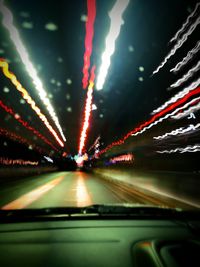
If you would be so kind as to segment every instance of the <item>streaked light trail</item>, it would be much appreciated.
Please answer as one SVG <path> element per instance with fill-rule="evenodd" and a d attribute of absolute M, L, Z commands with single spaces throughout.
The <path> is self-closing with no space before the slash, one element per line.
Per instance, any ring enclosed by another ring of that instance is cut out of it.
<path fill-rule="evenodd" d="M 51 146 L 54 150 L 58 151 L 58 149 L 47 139 L 34 128 L 28 124 L 29 123 L 21 119 L 21 117 L 14 112 L 13 109 L 10 108 L 4 104 L 2 100 L 0 100 L 0 107 L 4 110 L 11 115 L 21 124 L 28 130 L 32 132 L 36 135 L 47 144 Z"/>
<path fill-rule="evenodd" d="M 190 132 L 188 133 L 196 131 L 199 127 L 200 129 L 200 123 L 199 123 L 195 125 L 192 124 L 187 127 L 183 128 L 185 127 L 181 127 L 177 129 L 173 130 L 170 132 L 168 132 L 162 135 L 155 137 L 153 137 L 153 139 L 158 140 L 162 140 L 168 137 L 180 135 L 184 134 Z"/>
<path fill-rule="evenodd" d="M 196 118 L 194 113 L 190 113 L 188 117 L 186 118 L 189 119 L 195 119 Z"/>
<path fill-rule="evenodd" d="M 96 14 L 96 0 L 87 0 L 87 9 L 88 11 L 86 25 L 85 47 L 84 60 L 83 73 L 83 77 L 82 81 L 84 90 L 88 86 L 89 72 L 88 73 L 90 66 L 90 57 L 92 53 L 92 44 L 94 32 L 94 25 Z"/>
<path fill-rule="evenodd" d="M 159 72 L 159 71 L 167 62 L 176 52 L 187 40 L 188 38 L 200 23 L 200 17 L 198 17 L 194 23 L 189 27 L 188 31 L 184 34 L 183 35 L 177 42 L 176 44 L 171 50 L 161 63 L 157 68 L 157 69 L 153 71 L 153 74 L 155 74 Z"/>
<path fill-rule="evenodd" d="M 194 100 L 192 100 L 190 101 L 183 106 L 180 107 L 176 109 L 171 113 L 166 114 L 165 116 L 160 118 L 157 120 L 153 122 L 149 125 L 145 127 L 141 130 L 133 134 L 132 135 L 132 136 L 136 136 L 143 133 L 144 132 L 149 129 L 166 119 L 171 118 L 180 111 L 181 111 L 186 108 L 192 104 L 193 104 Z M 196 99 L 195 100 L 196 102 Z"/>
<path fill-rule="evenodd" d="M 133 154 L 129 153 L 127 154 L 122 155 L 112 158 L 111 158 L 109 162 L 113 164 L 117 163 L 118 162 L 133 162 L 134 158 Z"/>
<path fill-rule="evenodd" d="M 178 153 L 195 152 L 199 152 L 200 150 L 200 145 L 198 144 L 194 145 L 193 146 L 191 145 L 183 148 L 179 147 L 174 149 L 169 150 L 157 151 L 155 152 L 162 154 L 166 153 L 168 154 L 175 153 L 180 152 Z"/>
<path fill-rule="evenodd" d="M 111 20 L 110 27 L 105 43 L 105 50 L 102 55 L 101 60 L 101 64 L 99 72 L 97 78 L 96 89 L 99 90 L 103 89 L 104 84 L 108 71 L 111 61 L 111 57 L 115 50 L 115 43 L 118 36 L 120 32 L 121 27 L 124 22 L 122 18 L 123 13 L 127 7 L 129 2 L 129 0 L 125 0 L 121 1 L 122 0 L 117 0 L 115 4 L 109 14 L 110 20 Z"/>
<path fill-rule="evenodd" d="M 40 153 L 45 153 L 45 151 L 39 147 L 34 144 L 30 142 L 26 139 L 20 136 L 19 136 L 12 132 L 5 130 L 7 129 L 0 128 L 0 135 L 6 136 L 7 137 L 12 140 L 16 141 L 27 146 L 28 147 L 32 147 L 32 148 Z"/>
<path fill-rule="evenodd" d="M 189 70 L 185 75 L 169 87 L 174 88 L 178 87 L 188 80 L 188 79 L 192 77 L 192 75 L 200 69 L 200 61 L 198 61 L 196 65 Z"/>
<path fill-rule="evenodd" d="M 38 161 L 32 161 L 20 159 L 12 159 L 4 158 L 0 158 L 0 164 L 7 165 L 38 165 Z"/>
<path fill-rule="evenodd" d="M 2 21 L 3 25 L 8 31 L 11 39 L 23 63 L 28 74 L 31 78 L 33 83 L 34 84 L 40 98 L 46 107 L 52 119 L 56 125 L 64 141 L 66 141 L 66 139 L 64 135 L 53 107 L 50 102 L 50 101 L 47 96 L 47 94 L 44 88 L 41 80 L 38 76 L 37 72 L 30 59 L 27 51 L 21 39 L 18 31 L 16 27 L 14 26 L 13 21 L 13 16 L 11 11 L 5 5 L 3 0 L 0 0 L 0 13 L 1 11 L 3 17 Z"/>
<path fill-rule="evenodd" d="M 171 104 L 176 102 L 179 98 L 180 99 L 186 95 L 191 91 L 195 89 L 198 85 L 199 87 L 200 82 L 200 78 L 198 78 L 195 82 L 191 83 L 188 87 L 185 88 L 170 99 L 167 101 L 160 107 L 154 110 L 153 110 L 152 114 L 155 114 L 159 112 L 164 109 Z"/>
<path fill-rule="evenodd" d="M 53 163 L 53 160 L 49 157 L 48 156 L 44 156 L 44 157 L 48 162 Z"/>
<path fill-rule="evenodd" d="M 11 80 L 11 81 L 15 86 L 18 91 L 21 92 L 22 97 L 26 100 L 26 101 L 36 113 L 41 120 L 43 122 L 50 132 L 55 138 L 59 144 L 59 145 L 63 147 L 64 145 L 62 141 L 60 139 L 57 134 L 48 121 L 46 117 L 43 113 L 42 114 L 39 108 L 38 108 L 33 100 L 26 90 L 25 90 L 17 79 L 15 75 L 9 71 L 7 62 L 0 58 L 0 66 L 5 76 Z"/>
<path fill-rule="evenodd" d="M 87 132 L 89 125 L 89 121 L 91 113 L 92 105 L 93 90 L 94 86 L 94 82 L 95 76 L 94 72 L 95 70 L 95 66 L 93 66 L 91 70 L 91 75 L 87 92 L 86 104 L 85 105 L 84 120 L 83 127 L 81 133 L 79 148 L 79 155 L 82 155 L 84 149 L 87 136 Z"/>
<path fill-rule="evenodd" d="M 197 54 L 200 48 L 200 41 L 198 41 L 195 47 L 188 52 L 186 56 L 182 59 L 183 60 L 179 62 L 175 67 L 170 70 L 170 72 L 174 72 L 175 73 L 177 72 L 191 60 L 195 54 Z"/>
<path fill-rule="evenodd" d="M 171 117 L 174 119 L 181 119 L 191 114 L 192 113 L 193 113 L 199 110 L 200 108 L 200 101 L 199 103 L 191 107 L 186 110 L 184 110 L 184 111 L 173 116 Z"/>
<path fill-rule="evenodd" d="M 183 104 L 191 97 L 200 93 L 200 87 L 199 87 L 194 90 L 190 92 L 181 99 L 180 99 L 175 103 L 172 104 L 168 107 L 158 113 L 154 115 L 147 121 L 143 123 L 129 132 L 121 139 L 112 143 L 109 145 L 104 149 L 97 153 L 97 155 L 101 155 L 101 154 L 105 153 L 112 148 L 112 147 L 121 145 L 131 136 L 137 136 L 137 135 L 142 133 L 166 119 L 169 118 L 175 114 L 179 111 L 187 107 L 191 104 L 190 102 L 185 104 L 184 106 L 178 107 L 179 106 Z M 167 113 L 171 111 L 172 111 L 171 113 Z M 174 111 L 171 110 L 175 109 Z M 165 115 L 164 117 L 162 116 Z"/>
<path fill-rule="evenodd" d="M 195 14 L 197 11 L 200 5 L 200 3 L 197 3 L 194 10 L 193 11 L 187 18 L 187 19 L 183 24 L 181 28 L 170 41 L 171 42 L 172 42 L 178 39 L 178 38 L 181 34 L 186 29 L 190 23 L 190 19 L 194 16 L 195 16 Z"/>
<path fill-rule="evenodd" d="M 98 147 L 99 146 L 100 136 L 101 135 L 99 135 L 94 142 L 90 147 L 88 150 L 89 151 L 90 151 L 97 146 Z"/>

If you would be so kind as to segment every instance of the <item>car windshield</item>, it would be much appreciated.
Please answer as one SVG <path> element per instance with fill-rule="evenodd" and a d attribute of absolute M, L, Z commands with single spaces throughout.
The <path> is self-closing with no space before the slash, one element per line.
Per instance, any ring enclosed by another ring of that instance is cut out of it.
<path fill-rule="evenodd" d="M 148 206 L 187 210 L 194 210 L 200 208 L 200 123 L 199 119 L 200 101 L 200 2 L 189 0 L 79 0 L 73 1 L 57 0 L 18 0 L 0 0 L 0 209 L 7 210 L 71 207 L 83 207 L 98 204 L 144 207 Z"/>

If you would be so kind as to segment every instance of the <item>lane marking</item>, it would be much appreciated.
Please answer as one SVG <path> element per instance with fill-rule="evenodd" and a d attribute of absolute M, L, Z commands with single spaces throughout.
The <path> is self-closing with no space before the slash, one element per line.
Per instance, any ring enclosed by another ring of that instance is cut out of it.
<path fill-rule="evenodd" d="M 63 180 L 64 176 L 65 175 L 63 175 L 43 185 L 36 188 L 35 190 L 31 191 L 28 193 L 5 205 L 1 208 L 2 210 L 21 209 L 22 209 L 26 207 L 32 203 L 37 200 L 43 195 L 60 183 Z"/>
<path fill-rule="evenodd" d="M 91 205 L 92 203 L 92 201 L 89 193 L 87 189 L 87 187 L 84 180 L 84 175 L 83 177 L 82 173 L 79 173 L 79 175 L 76 187 L 76 193 L 77 205 L 78 207 Z"/>

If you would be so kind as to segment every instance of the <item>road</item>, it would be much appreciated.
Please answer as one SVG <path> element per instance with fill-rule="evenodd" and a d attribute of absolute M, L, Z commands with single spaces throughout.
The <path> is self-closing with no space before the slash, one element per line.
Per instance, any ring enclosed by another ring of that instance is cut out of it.
<path fill-rule="evenodd" d="M 163 198 L 162 199 L 155 195 L 143 193 L 118 183 L 113 183 L 101 178 L 99 175 L 77 171 L 75 172 L 57 172 L 24 178 L 19 180 L 14 180 L 11 182 L 2 184 L 0 188 L 0 205 L 1 209 L 12 209 L 35 208 L 53 207 L 76 206 L 80 207 L 95 204 L 133 203 L 137 204 L 164 205 L 173 207 L 177 205 L 181 207 L 185 207 L 183 205 Z"/>

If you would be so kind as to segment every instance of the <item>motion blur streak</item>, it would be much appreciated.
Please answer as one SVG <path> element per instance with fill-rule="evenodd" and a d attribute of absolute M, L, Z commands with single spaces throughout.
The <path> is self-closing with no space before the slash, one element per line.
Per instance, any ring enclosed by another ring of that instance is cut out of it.
<path fill-rule="evenodd" d="M 21 119 L 21 117 L 10 108 L 3 103 L 1 99 L 0 101 L 0 107 L 5 110 L 5 111 L 11 115 L 21 124 L 28 130 L 31 131 L 47 144 L 51 146 L 54 150 L 58 151 L 58 149 L 48 140 L 41 134 L 35 129 L 28 124 L 29 123 Z"/>
<path fill-rule="evenodd" d="M 148 126 L 143 128 L 142 130 L 131 135 L 133 136 L 137 136 L 137 135 L 142 133 L 154 126 L 163 121 L 164 120 L 168 119 L 169 118 L 173 118 L 173 115 L 186 108 L 195 102 L 200 99 L 200 97 L 199 97 L 195 99 L 194 99 L 187 103 L 183 106 L 180 107 L 176 109 L 171 113 L 169 113 L 163 117 L 159 118 L 159 120 L 155 121 Z M 198 94 L 198 91 L 197 92 Z"/>
<path fill-rule="evenodd" d="M 76 190 L 77 205 L 78 207 L 92 205 L 92 201 L 87 189 L 86 184 L 85 185 L 83 174 L 80 173 L 77 183 Z"/>
<path fill-rule="evenodd" d="M 25 145 L 31 149 L 33 149 L 39 152 L 40 153 L 45 153 L 45 151 L 39 147 L 38 147 L 34 144 L 33 144 L 26 139 L 21 137 L 22 136 L 19 136 L 14 133 L 7 131 L 6 129 L 0 128 L 0 135 L 1 135 L 5 136 L 12 140 L 17 141 L 17 142 Z"/>
<path fill-rule="evenodd" d="M 13 16 L 10 10 L 4 5 L 4 1 L 0 0 L 0 11 L 2 14 L 3 18 L 2 22 L 4 26 L 8 31 L 10 35 L 10 37 L 25 67 L 28 74 L 31 78 L 40 97 L 40 98 L 46 107 L 52 119 L 55 123 L 64 141 L 66 141 L 65 137 L 63 133 L 57 117 L 55 113 L 54 109 L 49 100 L 47 96 L 47 94 L 43 86 L 42 82 L 38 76 L 37 72 L 35 68 L 31 62 L 27 51 L 21 39 L 18 31 L 14 25 L 13 24 Z"/>
<path fill-rule="evenodd" d="M 197 3 L 194 10 L 193 11 L 188 17 L 185 23 L 183 24 L 181 28 L 170 41 L 171 42 L 172 42 L 178 39 L 178 38 L 181 34 L 183 31 L 184 33 L 184 31 L 190 23 L 190 19 L 194 16 L 200 5 L 200 3 Z"/>
<path fill-rule="evenodd" d="M 114 142 L 109 145 L 104 149 L 97 153 L 98 156 L 104 153 L 105 153 L 113 147 L 116 146 L 122 145 L 125 141 L 127 139 L 131 136 L 135 136 L 142 133 L 161 122 L 166 119 L 169 118 L 175 114 L 179 111 L 187 107 L 191 104 L 190 102 L 185 104 L 185 105 L 180 107 L 176 109 L 171 113 L 167 114 L 163 117 L 162 116 L 166 113 L 172 110 L 180 105 L 185 103 L 189 98 L 196 94 L 199 94 L 200 92 L 200 87 L 199 87 L 194 90 L 195 91 L 190 92 L 185 96 L 181 99 L 175 103 L 171 105 L 167 108 L 156 114 L 149 120 L 143 123 L 142 124 L 126 134 L 123 138 L 119 140 Z M 157 120 L 155 119 L 160 118 Z"/>
<path fill-rule="evenodd" d="M 64 177 L 65 176 L 61 176 L 47 183 L 28 193 L 13 201 L 9 203 L 1 208 L 3 210 L 22 209 L 26 207 L 38 199 L 43 195 L 60 183 Z"/>
<path fill-rule="evenodd" d="M 165 65 L 171 56 L 173 56 L 176 52 L 185 42 L 192 33 L 196 28 L 200 22 L 200 17 L 198 17 L 195 22 L 191 25 L 186 33 L 180 38 L 176 44 L 171 50 L 165 58 L 158 67 L 154 72 L 153 70 L 153 74 L 158 73 L 161 68 Z"/>
<path fill-rule="evenodd" d="M 38 108 L 33 100 L 26 90 L 25 90 L 17 79 L 15 75 L 9 71 L 8 67 L 8 63 L 6 62 L 2 59 L 0 59 L 0 66 L 3 70 L 4 75 L 11 80 L 11 81 L 15 86 L 18 91 L 21 92 L 22 96 L 31 107 L 36 113 L 40 119 L 44 122 L 45 126 L 47 127 L 50 132 L 55 138 L 59 144 L 59 145 L 63 147 L 64 145 L 62 141 L 60 139 L 55 131 L 49 123 L 47 119 L 44 114 L 42 114 L 39 108 Z"/>
<path fill-rule="evenodd" d="M 108 162 L 115 164 L 117 162 L 132 162 L 134 158 L 133 155 L 134 154 L 128 153 L 130 154 L 126 154 L 115 157 L 109 160 L 111 161 Z"/>
<path fill-rule="evenodd" d="M 121 27 L 124 22 L 122 18 L 123 13 L 128 5 L 129 1 L 130 0 L 126 0 L 120 1 L 122 0 L 117 0 L 115 4 L 109 14 L 109 15 L 111 22 L 110 27 L 105 43 L 105 50 L 102 55 L 101 60 L 101 64 L 97 79 L 97 83 L 96 86 L 97 90 L 101 90 L 103 87 L 107 74 L 110 64 L 110 59 L 115 50 L 115 43 L 118 36 L 120 32 Z"/>
<path fill-rule="evenodd" d="M 187 81 L 188 79 L 192 77 L 192 75 L 200 69 L 200 61 L 198 61 L 196 65 L 189 70 L 185 75 L 169 87 L 174 88 L 179 86 L 183 83 Z"/>
<path fill-rule="evenodd" d="M 156 140 L 161 140 L 171 136 L 174 136 L 192 132 L 196 131 L 200 126 L 200 123 L 199 123 L 195 125 L 192 124 L 185 128 L 181 127 L 177 129 L 173 130 L 170 132 L 166 133 L 163 135 L 155 137 L 152 138 Z"/>
<path fill-rule="evenodd" d="M 176 115 L 172 116 L 173 119 L 181 119 L 189 115 L 190 114 L 195 112 L 199 110 L 200 108 L 200 103 L 197 103 L 199 104 L 193 106 L 186 110 Z"/>
<path fill-rule="evenodd" d="M 200 41 L 198 41 L 195 47 L 188 52 L 186 56 L 182 59 L 182 61 L 178 63 L 175 67 L 170 70 L 170 72 L 174 72 L 175 73 L 177 72 L 191 60 L 195 54 L 197 54 L 200 48 Z"/>
<path fill-rule="evenodd" d="M 90 151 L 97 146 L 98 146 L 99 140 L 100 140 L 100 136 L 98 136 L 95 140 L 93 144 L 92 144 L 88 150 L 89 151 Z"/>
<path fill-rule="evenodd" d="M 176 102 L 179 99 L 183 97 L 188 94 L 188 93 L 196 88 L 200 83 L 200 78 L 198 78 L 195 82 L 191 83 L 188 87 L 184 88 L 183 90 L 178 93 L 173 97 L 167 101 L 160 107 L 154 110 L 153 110 L 152 114 L 155 114 L 159 112 L 165 108 L 169 105 Z"/>
<path fill-rule="evenodd" d="M 12 159 L 4 158 L 0 158 L 0 164 L 7 165 L 38 165 L 38 161 L 32 161 L 20 159 Z"/>
<path fill-rule="evenodd" d="M 48 162 L 53 163 L 53 160 L 49 157 L 48 156 L 44 156 L 44 157 Z"/>
<path fill-rule="evenodd" d="M 80 139 L 79 150 L 79 155 L 82 155 L 83 149 L 84 149 L 87 136 L 87 129 L 88 131 L 90 117 L 92 106 L 93 91 L 95 75 L 94 73 L 95 69 L 95 66 L 93 66 L 91 70 L 91 78 L 90 76 L 89 86 L 87 92 L 86 104 L 85 106 L 84 121 L 83 126 Z"/>
<path fill-rule="evenodd" d="M 169 154 L 179 152 L 179 153 L 194 152 L 199 152 L 200 150 L 200 145 L 198 144 L 192 146 L 188 146 L 184 148 L 177 148 L 169 150 L 157 151 L 155 152 L 162 154 L 166 153 Z"/>
<path fill-rule="evenodd" d="M 87 0 L 87 9 L 88 11 L 87 16 L 86 27 L 85 46 L 84 60 L 83 73 L 83 80 L 82 78 L 83 87 L 85 90 L 88 85 L 88 81 L 89 75 L 88 71 L 90 66 L 90 57 L 92 53 L 92 44 L 94 32 L 94 25 L 96 14 L 96 0 Z"/>

